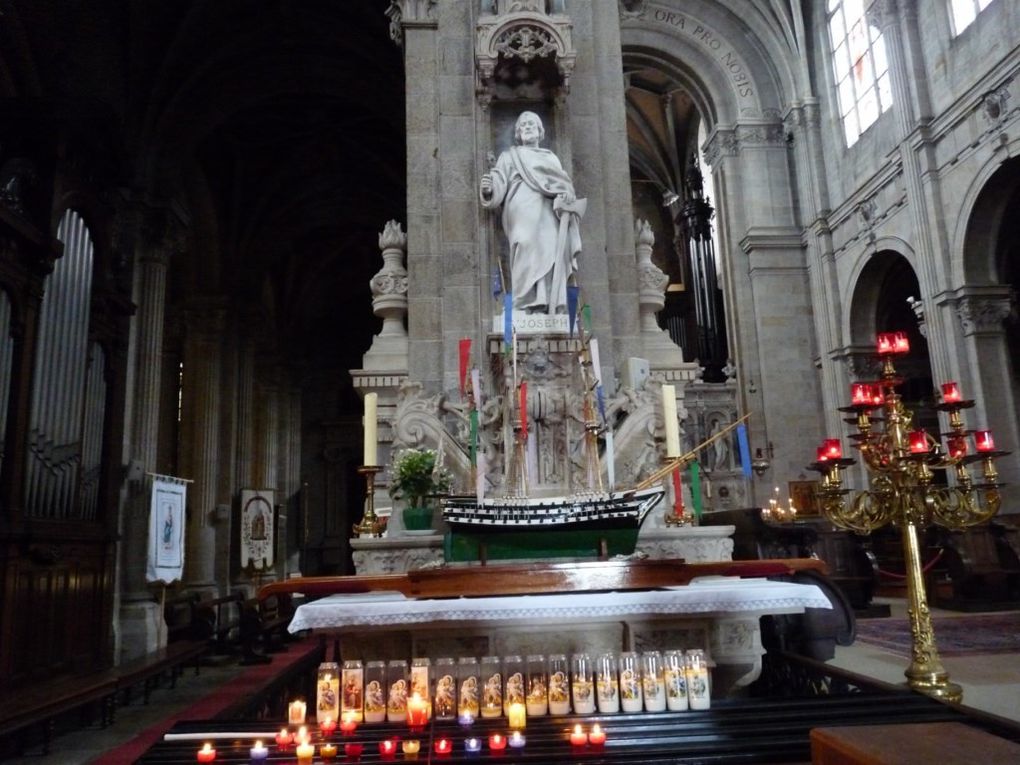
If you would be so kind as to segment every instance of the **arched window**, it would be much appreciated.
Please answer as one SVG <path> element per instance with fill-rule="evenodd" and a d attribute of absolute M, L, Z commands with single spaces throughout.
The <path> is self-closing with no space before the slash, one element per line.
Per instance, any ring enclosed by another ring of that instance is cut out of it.
<path fill-rule="evenodd" d="M 10 299 L 6 291 L 0 288 L 0 469 L 2 469 L 3 462 L 8 409 L 12 375 L 13 338 L 11 336 L 11 304 Z"/>
<path fill-rule="evenodd" d="M 950 6 L 953 23 L 954 34 L 959 35 L 975 20 L 978 14 L 991 4 L 992 0 L 950 0 Z"/>
<path fill-rule="evenodd" d="M 40 312 L 35 358 L 29 428 L 29 452 L 25 504 L 26 516 L 38 518 L 94 520 L 96 512 L 97 481 L 105 403 L 105 375 L 103 354 L 97 345 L 89 346 L 89 325 L 93 267 L 93 243 L 85 222 L 77 212 L 68 209 L 59 224 L 57 236 L 64 246 L 64 252 L 46 279 Z"/>
<path fill-rule="evenodd" d="M 863 132 L 892 106 L 891 84 L 884 38 L 878 27 L 867 19 L 867 10 L 874 0 L 828 0 L 828 25 L 832 55 L 834 80 L 837 88 L 839 109 L 844 128 L 847 147 L 852 146 Z"/>

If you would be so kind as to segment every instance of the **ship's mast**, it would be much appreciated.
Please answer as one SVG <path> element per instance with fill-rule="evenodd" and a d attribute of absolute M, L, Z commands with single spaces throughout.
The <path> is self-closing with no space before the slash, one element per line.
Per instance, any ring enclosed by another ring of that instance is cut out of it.
<path fill-rule="evenodd" d="M 583 395 L 582 400 L 582 415 L 585 429 L 583 446 L 584 452 L 586 484 L 582 493 L 604 493 L 604 488 L 598 446 L 598 438 L 602 430 L 599 420 L 595 398 L 597 385 L 589 337 L 586 337 L 583 327 L 579 321 L 578 328 L 580 343 L 579 359 L 580 363 Z"/>
<path fill-rule="evenodd" d="M 513 435 L 513 445 L 507 469 L 505 484 L 505 498 L 528 498 L 528 477 L 526 453 L 527 439 L 526 415 L 527 399 L 527 385 L 525 380 L 518 380 L 517 367 L 517 337 L 515 329 L 512 336 L 512 367 L 511 384 L 507 395 L 508 403 L 507 415 L 510 419 Z"/>

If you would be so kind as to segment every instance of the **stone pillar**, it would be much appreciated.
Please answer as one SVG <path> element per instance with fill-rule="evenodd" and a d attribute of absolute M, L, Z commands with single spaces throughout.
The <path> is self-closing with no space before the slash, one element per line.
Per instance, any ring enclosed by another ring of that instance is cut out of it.
<path fill-rule="evenodd" d="M 1004 512 L 1017 511 L 1020 504 L 1020 422 L 1011 373 L 1012 366 L 1007 345 L 1004 322 L 1014 308 L 1009 286 L 963 288 L 964 295 L 957 302 L 957 315 L 963 331 L 966 357 L 960 360 L 961 368 L 969 382 L 962 382 L 965 397 L 975 399 L 975 408 L 965 413 L 970 429 L 992 429 L 997 449 L 1013 452 L 997 462 L 1000 480 L 1008 485 L 1002 491 Z M 994 409 L 989 409 L 990 402 L 994 402 Z"/>
<path fill-rule="evenodd" d="M 185 582 L 189 588 L 216 592 L 216 532 L 220 447 L 222 347 L 222 336 L 225 323 L 225 308 L 215 298 L 195 299 L 186 311 L 186 335 L 184 348 L 180 463 L 182 476 L 194 480 L 188 489 Z"/>
<path fill-rule="evenodd" d="M 165 211 L 150 210 L 145 212 L 129 211 L 125 215 L 139 217 L 137 229 L 125 222 L 139 242 L 124 242 L 123 246 L 138 246 L 135 279 L 136 324 L 133 405 L 132 459 L 128 498 L 126 503 L 121 531 L 120 559 L 121 575 L 120 638 L 122 649 L 120 660 L 128 660 L 152 651 L 166 644 L 166 625 L 158 603 L 154 602 L 146 578 L 149 518 L 151 495 L 144 472 L 158 472 L 159 413 L 161 396 L 163 363 L 162 358 L 167 270 L 171 254 L 181 248 L 180 230 L 169 228 Z"/>

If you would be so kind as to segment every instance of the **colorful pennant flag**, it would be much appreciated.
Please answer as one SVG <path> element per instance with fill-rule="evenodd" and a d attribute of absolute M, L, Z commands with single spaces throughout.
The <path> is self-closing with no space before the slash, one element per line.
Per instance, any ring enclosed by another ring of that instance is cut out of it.
<path fill-rule="evenodd" d="M 511 293 L 504 293 L 504 351 L 509 353 L 512 341 L 513 319 L 513 301 Z"/>
<path fill-rule="evenodd" d="M 576 322 L 579 297 L 579 288 L 575 285 L 567 285 L 567 303 L 569 323 L 569 336 L 572 337 Z"/>
<path fill-rule="evenodd" d="M 526 439 L 528 431 L 527 406 L 527 384 L 526 380 L 522 380 L 520 384 L 520 416 L 521 422 L 522 434 Z"/>
<path fill-rule="evenodd" d="M 592 325 L 591 308 L 589 304 L 585 304 L 581 310 L 584 328 L 589 334 L 592 332 Z"/>
<path fill-rule="evenodd" d="M 701 488 L 700 467 L 699 463 L 695 461 L 690 464 L 689 470 L 693 509 L 696 522 L 700 522 L 702 514 L 702 503 Z"/>
<path fill-rule="evenodd" d="M 465 394 L 465 386 L 467 370 L 471 347 L 471 338 L 462 338 L 459 342 L 459 384 L 461 397 L 463 398 Z"/>
<path fill-rule="evenodd" d="M 745 478 L 750 478 L 752 473 L 750 452 L 747 431 L 745 425 L 742 423 L 737 426 L 737 433 L 739 450 L 742 470 Z"/>
<path fill-rule="evenodd" d="M 471 465 L 477 467 L 477 450 L 478 440 L 479 418 L 479 413 L 477 409 L 472 409 L 469 415 L 470 429 L 469 452 Z"/>

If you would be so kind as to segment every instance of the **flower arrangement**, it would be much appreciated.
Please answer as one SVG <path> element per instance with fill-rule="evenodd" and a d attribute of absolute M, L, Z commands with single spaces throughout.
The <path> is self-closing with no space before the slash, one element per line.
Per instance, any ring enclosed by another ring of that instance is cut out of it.
<path fill-rule="evenodd" d="M 448 492 L 452 484 L 452 475 L 445 467 L 437 463 L 437 450 L 426 448 L 409 448 L 399 452 L 392 462 L 389 492 L 394 499 L 406 501 L 408 507 L 434 507 L 435 497 Z"/>

